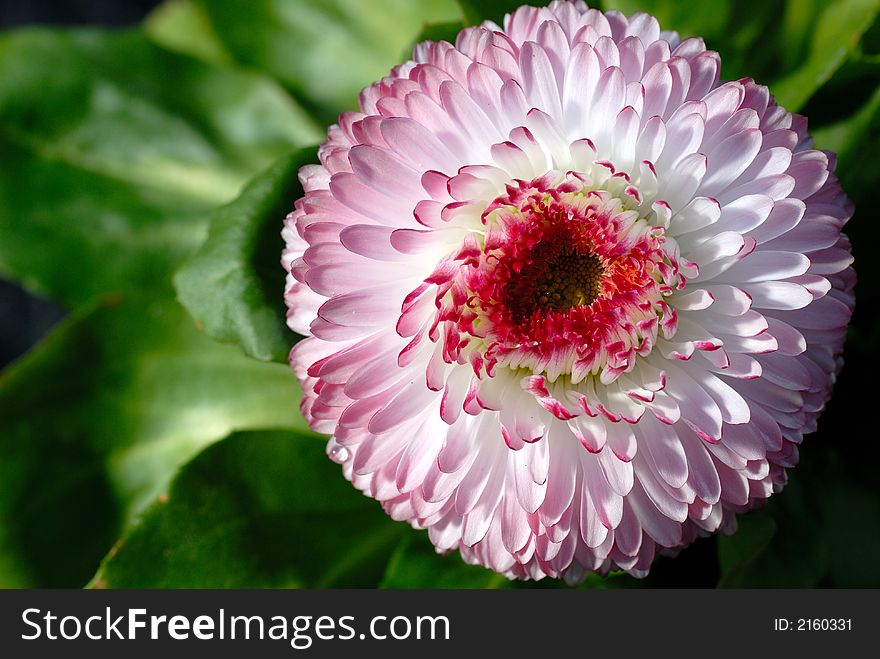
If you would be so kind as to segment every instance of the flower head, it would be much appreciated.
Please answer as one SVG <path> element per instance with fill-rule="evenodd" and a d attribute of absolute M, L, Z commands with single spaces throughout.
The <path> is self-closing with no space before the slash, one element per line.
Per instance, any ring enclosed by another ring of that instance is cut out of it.
<path fill-rule="evenodd" d="M 813 149 L 804 119 L 777 106 L 766 88 L 748 79 L 721 83 L 719 57 L 698 39 L 679 40 L 646 14 L 600 13 L 579 2 L 554 2 L 547 8 L 520 7 L 499 26 L 489 23 L 460 32 L 456 43 L 420 43 L 410 60 L 361 93 L 359 112 L 343 113 L 319 151 L 321 164 L 300 171 L 305 193 L 284 226 L 290 327 L 309 336 L 294 347 L 290 360 L 304 388 L 302 411 L 315 430 L 333 435 L 327 450 L 358 489 L 379 500 L 392 517 L 426 529 L 439 551 L 459 550 L 465 559 L 521 579 L 560 575 L 575 582 L 591 571 L 646 574 L 657 550 L 676 551 L 702 535 L 733 528 L 735 517 L 782 488 L 804 433 L 811 432 L 832 388 L 853 303 L 850 247 L 841 230 L 852 210 L 833 175 L 834 155 Z"/>

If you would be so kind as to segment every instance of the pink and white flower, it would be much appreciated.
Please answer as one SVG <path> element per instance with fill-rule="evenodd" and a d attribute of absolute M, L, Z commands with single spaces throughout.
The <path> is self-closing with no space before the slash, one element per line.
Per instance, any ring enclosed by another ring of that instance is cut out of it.
<path fill-rule="evenodd" d="M 380 501 L 390 516 L 427 530 L 438 551 L 459 550 L 464 558 L 516 578 L 564 577 L 575 582 L 591 571 L 646 574 L 657 550 L 674 552 L 702 535 L 734 528 L 735 513 L 748 510 L 782 488 L 804 434 L 813 431 L 833 385 L 853 304 L 850 246 L 840 230 L 853 211 L 834 176 L 834 155 L 813 149 L 804 119 L 776 105 L 766 88 L 749 79 L 720 83 L 720 58 L 699 39 L 680 40 L 647 14 L 602 13 L 579 2 L 554 2 L 547 8 L 521 7 L 499 26 L 489 23 L 460 32 L 456 43 L 418 44 L 412 59 L 361 93 L 360 111 L 343 113 L 319 151 L 321 164 L 301 169 L 305 193 L 285 223 L 288 324 L 307 337 L 293 348 L 290 360 L 305 390 L 301 409 L 314 430 L 333 435 L 327 450 L 358 489 Z"/>

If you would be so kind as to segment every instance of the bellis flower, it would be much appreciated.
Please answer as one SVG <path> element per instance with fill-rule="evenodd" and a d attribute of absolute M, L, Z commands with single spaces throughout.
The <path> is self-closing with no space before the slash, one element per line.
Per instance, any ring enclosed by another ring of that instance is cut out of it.
<path fill-rule="evenodd" d="M 500 26 L 490 23 L 461 31 L 455 43 L 418 44 L 411 59 L 362 92 L 359 111 L 343 113 L 319 150 L 320 163 L 299 172 L 305 191 L 283 229 L 290 328 L 308 337 L 294 347 L 290 361 L 305 391 L 301 409 L 314 430 L 332 435 L 327 450 L 356 488 L 380 501 L 390 516 L 426 530 L 436 547 L 515 578 L 563 577 L 575 583 L 589 573 L 621 569 L 644 576 L 657 552 L 674 553 L 700 536 L 734 529 L 736 513 L 749 510 L 783 487 L 804 434 L 812 431 L 832 389 L 853 304 L 850 245 L 840 229 L 853 212 L 834 175 L 834 155 L 813 149 L 805 119 L 776 105 L 767 88 L 749 79 L 721 83 L 719 56 L 696 38 L 682 41 L 647 14 L 600 13 L 581 2 L 554 2 L 546 8 L 521 7 Z"/>

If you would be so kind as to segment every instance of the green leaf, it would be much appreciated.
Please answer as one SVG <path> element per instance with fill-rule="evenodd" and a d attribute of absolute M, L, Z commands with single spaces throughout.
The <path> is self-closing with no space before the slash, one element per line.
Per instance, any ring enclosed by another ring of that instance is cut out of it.
<path fill-rule="evenodd" d="M 202 241 L 205 231 L 204 210 L 234 198 L 245 180 L 284 153 L 316 140 L 319 134 L 309 118 L 271 80 L 218 68 L 161 50 L 139 32 L 56 31 L 29 29 L 0 35 L 0 148 L 4 155 L 4 174 L 0 181 L 0 274 L 25 281 L 28 287 L 73 306 L 110 291 L 155 288 L 170 290 L 169 274 L 180 259 Z"/>
<path fill-rule="evenodd" d="M 296 175 L 299 167 L 315 159 L 315 149 L 304 149 L 291 156 L 284 157 L 254 179 L 236 200 L 213 213 L 207 240 L 174 277 L 180 300 L 209 336 L 221 341 L 238 343 L 248 355 L 264 361 L 273 360 L 285 363 L 293 337 L 286 326 L 283 297 L 285 274 L 278 261 L 284 244 L 279 234 L 282 220 L 302 191 Z"/>
<path fill-rule="evenodd" d="M 513 587 L 514 583 L 503 576 L 485 568 L 465 563 L 457 551 L 444 556 L 438 555 L 428 538 L 426 532 L 408 533 L 391 557 L 380 585 L 381 588 L 398 589 L 437 588 L 472 588 L 476 589 Z"/>
<path fill-rule="evenodd" d="M 191 0 L 166 0 L 147 17 L 143 24 L 144 31 L 153 41 L 167 49 L 220 65 L 231 65 L 234 60 L 215 33 L 207 17 L 200 7 Z"/>
<path fill-rule="evenodd" d="M 461 13 L 453 0 L 372 0 L 367 3 L 342 0 L 196 0 L 227 49 L 239 62 L 268 71 L 280 80 L 328 124 L 335 121 L 340 111 L 355 109 L 358 91 L 388 73 L 390 69 L 403 61 L 402 54 L 426 24 L 460 20 Z"/>
<path fill-rule="evenodd" d="M 519 0 L 457 0 L 460 6 L 466 22 L 469 25 L 477 25 L 486 20 L 491 20 L 502 26 L 504 14 L 511 13 L 524 4 L 529 4 Z"/>
<path fill-rule="evenodd" d="M 738 518 L 740 528 L 734 535 L 719 537 L 719 556 L 722 576 L 718 585 L 724 587 L 750 587 L 797 588 L 822 586 L 827 578 L 830 565 L 830 537 L 828 533 L 828 523 L 823 514 L 823 498 L 827 496 L 828 485 L 840 480 L 821 475 L 808 463 L 802 463 L 789 475 L 789 482 L 784 491 L 773 496 L 765 509 L 751 512 Z M 810 441 L 814 443 L 820 438 L 811 436 Z"/>
<path fill-rule="evenodd" d="M 313 436 L 287 432 L 237 433 L 201 453 L 180 472 L 166 496 L 156 503 L 106 559 L 91 585 L 110 588 L 179 587 L 348 587 L 376 586 L 394 549 L 408 528 L 387 518 L 379 504 L 356 492 L 324 453 L 324 442 Z"/>
<path fill-rule="evenodd" d="M 0 581 L 3 585 L 76 586 L 86 583 L 117 533 L 161 492 L 178 467 L 206 446 L 240 428 L 305 428 L 297 409 L 298 389 L 289 367 L 258 362 L 243 356 L 237 348 L 218 344 L 197 331 L 183 309 L 175 303 L 134 297 L 108 299 L 92 310 L 71 316 L 38 348 L 0 374 L 0 416 L 4 423 L 0 441 Z"/>
<path fill-rule="evenodd" d="M 738 518 L 738 527 L 735 534 L 721 538 L 719 548 L 719 558 L 722 572 L 718 587 L 738 587 L 746 577 L 748 569 L 758 558 L 771 541 L 776 531 L 777 526 L 773 518 L 762 511 L 757 511 Z"/>
<path fill-rule="evenodd" d="M 803 62 L 794 70 L 772 84 L 771 88 L 779 104 L 793 111 L 799 110 L 821 86 L 825 84 L 857 47 L 862 36 L 870 27 L 877 17 L 880 4 L 877 0 L 844 0 L 839 2 L 827 3 L 787 3 L 786 23 L 791 26 L 789 34 L 803 34 L 806 28 L 813 27 L 805 55 L 794 62 Z M 783 43 L 792 43 L 790 38 Z"/>

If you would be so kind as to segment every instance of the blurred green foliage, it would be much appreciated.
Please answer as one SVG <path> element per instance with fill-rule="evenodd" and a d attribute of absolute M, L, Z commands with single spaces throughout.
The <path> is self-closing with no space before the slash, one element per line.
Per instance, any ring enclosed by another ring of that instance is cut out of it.
<path fill-rule="evenodd" d="M 316 124 L 275 82 L 262 76 L 220 68 L 165 51 L 137 31 L 117 33 L 86 30 L 23 29 L 0 36 L 0 147 L 4 153 L 0 192 L 0 272 L 73 307 L 107 291 L 167 287 L 170 273 L 204 238 L 207 225 L 205 211 L 231 199 L 250 176 L 293 148 L 312 144 L 321 137 Z M 52 237 L 52 249 L 46 249 L 46 236 Z"/>
<path fill-rule="evenodd" d="M 321 440 L 305 433 L 275 432 L 236 433 L 201 453 L 182 469 L 167 493 L 145 513 L 140 523 L 105 559 L 92 585 L 103 587 L 354 587 L 375 585 L 383 575 L 388 557 L 407 530 L 387 517 L 376 504 L 359 493 L 340 477 L 338 467 L 326 458 Z M 161 556 L 161 560 L 144 561 L 147 556 Z"/>
<path fill-rule="evenodd" d="M 171 296 L 152 298 L 121 292 L 77 311 L 52 333 L 45 342 L 0 375 L 0 414 L 4 420 L 0 443 L 0 581 L 17 585 L 72 586 L 85 584 L 114 537 L 137 523 L 140 512 L 161 494 L 170 476 L 203 448 L 240 428 L 305 428 L 297 409 L 298 387 L 287 365 L 260 363 L 243 355 L 238 348 L 213 342 L 200 333 Z"/>
<path fill-rule="evenodd" d="M 122 31 L 23 29 L 0 34 L 0 274 L 67 306 L 71 316 L 29 353 L 0 374 L 0 586 L 239 586 L 524 587 L 452 556 L 438 557 L 424 534 L 388 520 L 377 504 L 354 491 L 323 453 L 323 440 L 306 430 L 297 410 L 296 382 L 283 360 L 293 337 L 282 330 L 279 220 L 301 192 L 294 176 L 340 111 L 355 107 L 358 91 L 397 64 L 418 38 L 453 38 L 460 26 L 497 20 L 519 3 L 508 0 L 370 0 L 167 0 L 139 29 Z M 880 177 L 875 161 L 880 143 L 880 0 L 716 0 L 710 3 L 667 0 L 604 0 L 602 8 L 650 12 L 683 37 L 698 35 L 722 54 L 724 78 L 749 76 L 769 85 L 783 105 L 809 114 L 817 146 L 838 151 L 840 179 L 860 209 L 849 226 L 860 274 L 857 311 L 837 392 L 784 495 L 742 518 L 734 536 L 699 541 L 675 559 L 659 559 L 650 577 L 639 582 L 623 574 L 588 579 L 586 587 L 708 586 L 880 586 L 880 501 L 873 472 L 880 455 L 864 416 L 873 403 L 870 382 L 880 367 L 877 307 L 880 272 L 870 250 L 878 238 L 869 211 Z"/>
<path fill-rule="evenodd" d="M 350 0 L 329 0 L 298 2 L 282 0 L 177 0 L 179 20 L 187 20 L 210 26 L 211 42 L 222 44 L 216 50 L 227 53 L 237 62 L 266 72 L 281 82 L 324 123 L 335 121 L 340 111 L 355 106 L 358 92 L 367 84 L 386 74 L 391 67 L 401 62 L 425 24 L 459 20 L 461 13 L 454 0 L 379 0 L 368 5 Z M 157 21 L 152 24 L 152 33 L 163 35 L 165 44 L 189 53 L 202 48 L 193 44 L 192 35 L 177 28 L 172 17 L 167 24 Z"/>

